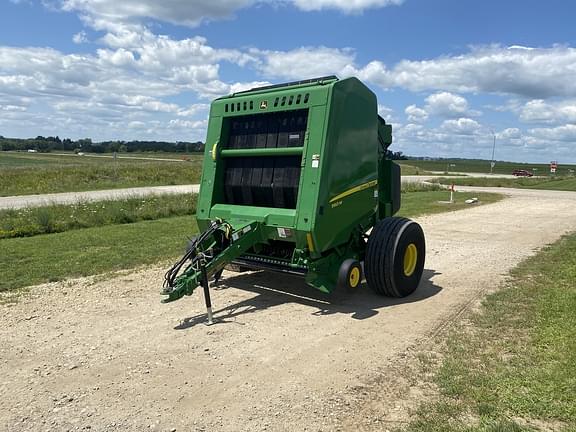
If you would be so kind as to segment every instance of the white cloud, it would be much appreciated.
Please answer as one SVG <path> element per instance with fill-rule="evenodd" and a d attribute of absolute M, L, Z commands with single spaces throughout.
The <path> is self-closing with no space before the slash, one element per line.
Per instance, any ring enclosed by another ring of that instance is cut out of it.
<path fill-rule="evenodd" d="M 193 117 L 199 114 L 200 113 L 207 113 L 208 110 L 210 106 L 209 104 L 200 103 L 198 104 L 194 104 L 190 106 L 187 108 L 181 108 L 177 113 L 178 116 L 185 117 Z"/>
<path fill-rule="evenodd" d="M 133 53 L 123 48 L 118 49 L 113 51 L 112 50 L 102 49 L 97 50 L 97 55 L 103 62 L 107 62 L 114 66 L 124 67 L 125 66 L 135 66 L 136 62 L 135 58 Z"/>
<path fill-rule="evenodd" d="M 255 0 L 196 0 L 192 1 L 186 0 L 165 0 L 161 1 L 151 0 L 62 0 L 61 4 L 63 9 L 67 11 L 75 11 L 86 14 L 111 22 L 132 21 L 145 18 L 151 18 L 176 24 L 194 26 L 207 19 L 222 19 L 230 16 L 234 11 L 253 4 Z"/>
<path fill-rule="evenodd" d="M 3 111 L 26 111 L 26 108 L 22 106 L 16 105 L 8 105 L 0 104 L 0 110 Z"/>
<path fill-rule="evenodd" d="M 387 106 L 380 104 L 378 104 L 377 109 L 378 109 L 378 113 L 381 117 L 385 119 L 385 121 L 389 124 L 393 122 L 394 120 L 394 110 L 391 108 Z"/>
<path fill-rule="evenodd" d="M 405 112 L 409 122 L 416 123 L 426 122 L 430 117 L 434 116 L 442 118 L 455 119 L 470 116 L 475 116 L 481 114 L 477 111 L 469 109 L 468 101 L 464 97 L 448 92 L 439 92 L 428 96 L 425 100 L 426 104 L 423 108 L 413 105 L 406 107 Z"/>
<path fill-rule="evenodd" d="M 508 140 L 513 139 L 521 139 L 522 137 L 522 131 L 518 128 L 507 128 L 497 134 L 497 138 L 500 139 Z"/>
<path fill-rule="evenodd" d="M 426 98 L 426 105 L 425 109 L 428 114 L 442 117 L 453 118 L 458 118 L 469 114 L 469 108 L 467 100 L 461 96 L 447 92 L 440 92 L 431 95 Z"/>
<path fill-rule="evenodd" d="M 526 103 L 521 109 L 520 114 L 520 118 L 523 122 L 532 123 L 545 123 L 556 124 L 568 122 L 572 123 L 576 123 L 576 101 L 575 99 L 558 102 L 547 102 L 543 100 L 533 100 Z"/>
<path fill-rule="evenodd" d="M 172 128 L 182 128 L 191 130 L 196 129 L 205 129 L 207 126 L 207 120 L 200 120 L 196 121 L 177 119 L 173 119 L 169 121 L 169 126 Z"/>
<path fill-rule="evenodd" d="M 291 5 L 303 11 L 316 11 L 328 9 L 336 10 L 346 13 L 360 13 L 366 10 L 402 4 L 404 0 L 215 0 L 161 0 L 60 0 L 62 10 L 78 12 L 85 15 L 92 20 L 105 21 L 109 23 L 120 22 L 136 22 L 140 20 L 149 18 L 181 25 L 196 26 L 205 21 L 228 18 L 232 16 L 235 11 L 258 4 L 278 5 L 282 6 Z"/>
<path fill-rule="evenodd" d="M 482 127 L 478 122 L 472 119 L 466 118 L 455 119 L 447 120 L 442 123 L 441 128 L 449 133 L 460 135 L 473 135 L 480 131 Z"/>
<path fill-rule="evenodd" d="M 324 47 L 303 47 L 288 51 L 269 51 L 251 50 L 252 54 L 261 58 L 257 63 L 259 71 L 265 76 L 275 78 L 298 79 L 336 74 L 345 76 L 353 74 L 354 52 L 349 49 L 337 49 Z"/>
<path fill-rule="evenodd" d="M 419 108 L 415 105 L 406 106 L 405 113 L 407 116 L 409 122 L 416 123 L 425 122 L 429 118 L 427 111 L 421 108 Z"/>
<path fill-rule="evenodd" d="M 576 95 L 576 52 L 575 48 L 559 46 L 548 48 L 525 49 L 491 46 L 473 48 L 469 53 L 419 61 L 404 60 L 389 69 L 384 63 L 375 60 L 358 70 L 358 75 L 363 79 L 377 84 L 385 88 L 400 87 L 413 91 L 437 90 L 464 93 L 474 93 L 481 92 L 518 95 L 525 97 L 542 99 L 557 96 L 563 97 Z"/>
<path fill-rule="evenodd" d="M 146 127 L 146 123 L 141 121 L 130 121 L 127 126 L 131 129 L 142 129 Z"/>
<path fill-rule="evenodd" d="M 346 13 L 357 13 L 365 10 L 403 4 L 403 0 L 293 0 L 294 4 L 300 9 L 306 11 L 315 11 L 327 9 L 333 9 L 342 11 Z"/>
<path fill-rule="evenodd" d="M 189 93 L 188 103 L 198 99 L 209 98 L 266 84 L 262 81 L 226 83 L 220 80 L 219 69 L 221 61 L 229 61 L 240 65 L 252 59 L 251 55 L 234 50 L 216 49 L 208 45 L 206 39 L 198 37 L 178 40 L 152 34 L 148 29 L 136 27 L 122 28 L 120 37 L 105 37 L 103 41 L 112 40 L 116 45 L 98 49 L 94 54 L 66 54 L 51 48 L 0 47 L 0 101 L 3 129 L 7 125 L 18 134 L 26 136 L 32 129 L 35 133 L 62 134 L 67 133 L 74 137 L 91 136 L 95 139 L 136 138 L 122 124 L 142 122 L 147 125 L 138 129 L 138 138 L 177 139 L 203 139 L 207 104 L 199 101 L 189 108 L 184 108 L 166 99 L 178 94 Z M 178 116 L 189 123 L 170 122 Z M 154 120 L 159 122 L 157 127 L 152 127 Z M 194 127 L 194 132 L 184 127 Z"/>
<path fill-rule="evenodd" d="M 253 62 L 264 76 L 293 79 L 334 73 L 344 77 L 355 75 L 364 81 L 376 84 L 385 89 L 398 87 L 417 92 L 430 90 L 439 92 L 430 102 L 431 109 L 444 109 L 444 114 L 454 117 L 460 115 L 474 116 L 482 113 L 468 110 L 466 99 L 456 93 L 488 93 L 519 96 L 534 99 L 543 99 L 555 97 L 576 96 L 576 48 L 561 47 L 525 49 L 496 46 L 472 48 L 470 52 L 454 56 L 445 56 L 423 61 L 403 60 L 390 68 L 376 59 L 363 66 L 358 66 L 355 61 L 355 51 L 349 48 L 342 49 L 321 47 L 303 47 L 288 51 L 263 51 L 255 49 L 249 52 L 254 58 L 246 59 L 247 63 Z"/>
<path fill-rule="evenodd" d="M 574 146 L 573 150 L 576 151 L 576 124 L 566 124 L 566 125 L 550 128 L 533 128 L 528 131 L 533 137 L 545 140 L 562 141 L 572 142 L 573 146 Z"/>
<path fill-rule="evenodd" d="M 73 35 L 73 42 L 77 44 L 80 44 L 88 42 L 88 40 L 87 35 L 85 31 L 81 31 Z"/>

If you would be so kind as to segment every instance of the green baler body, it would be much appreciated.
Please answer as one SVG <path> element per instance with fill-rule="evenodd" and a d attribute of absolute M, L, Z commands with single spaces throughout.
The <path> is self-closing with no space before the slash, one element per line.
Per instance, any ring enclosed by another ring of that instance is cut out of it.
<path fill-rule="evenodd" d="M 292 269 L 305 275 L 308 283 L 324 291 L 332 291 L 336 283 L 338 268 L 346 258 L 363 260 L 364 246 L 363 234 L 381 218 L 393 215 L 399 207 L 399 168 L 385 157 L 385 151 L 391 140 L 391 128 L 377 114 L 376 96 L 356 78 L 339 80 L 333 76 L 322 79 L 246 91 L 215 100 L 211 105 L 197 215 L 199 227 L 204 231 L 213 220 L 223 219 L 236 230 L 257 222 L 259 233 L 254 245 L 241 258 L 251 258 L 284 270 Z M 287 246 L 283 256 L 270 256 L 270 244 Z"/>

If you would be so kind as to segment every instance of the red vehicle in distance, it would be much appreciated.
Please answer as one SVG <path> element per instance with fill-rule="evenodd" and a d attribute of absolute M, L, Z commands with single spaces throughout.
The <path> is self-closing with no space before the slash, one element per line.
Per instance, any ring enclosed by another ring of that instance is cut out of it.
<path fill-rule="evenodd" d="M 531 172 L 526 170 L 520 169 L 515 169 L 514 171 L 513 169 L 512 175 L 513 175 L 517 177 L 532 177 L 534 174 Z"/>

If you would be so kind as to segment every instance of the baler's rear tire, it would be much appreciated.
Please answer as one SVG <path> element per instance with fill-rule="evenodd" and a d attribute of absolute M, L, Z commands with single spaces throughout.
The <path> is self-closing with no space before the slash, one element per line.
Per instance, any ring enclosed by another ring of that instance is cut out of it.
<path fill-rule="evenodd" d="M 376 293 L 392 297 L 404 297 L 413 293 L 418 286 L 423 273 L 425 258 L 425 240 L 423 231 L 419 224 L 406 218 L 390 217 L 379 221 L 374 227 L 368 239 L 364 265 L 365 275 L 368 284 Z"/>
<path fill-rule="evenodd" d="M 361 265 L 357 260 L 353 259 L 346 259 L 341 265 L 339 270 L 338 279 L 338 285 L 341 289 L 352 290 L 357 288 L 360 284 L 362 280 L 362 269 Z"/>

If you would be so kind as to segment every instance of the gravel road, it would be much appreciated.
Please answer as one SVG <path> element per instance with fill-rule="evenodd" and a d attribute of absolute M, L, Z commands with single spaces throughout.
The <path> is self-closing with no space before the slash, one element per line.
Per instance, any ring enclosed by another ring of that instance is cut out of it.
<path fill-rule="evenodd" d="M 307 287 L 300 279 L 261 272 L 237 275 L 228 272 L 222 285 L 212 290 L 218 324 L 210 327 L 202 325 L 204 318 L 201 293 L 164 306 L 158 302 L 164 266 L 146 268 L 109 277 L 84 278 L 34 287 L 15 304 L 0 304 L 0 430 L 5 431 L 279 431 L 387 430 L 407 418 L 407 407 L 422 396 L 415 380 L 403 380 L 399 371 L 406 367 L 406 358 L 450 322 L 457 319 L 464 308 L 503 281 L 508 270 L 537 249 L 576 229 L 576 193 L 497 189 L 510 197 L 497 203 L 456 212 L 419 218 L 427 237 L 428 254 L 424 279 L 415 295 L 399 301 L 374 296 L 364 284 L 354 293 L 341 293 L 328 297 Z"/>
<path fill-rule="evenodd" d="M 0 209 L 6 209 L 11 208 L 15 209 L 34 206 L 34 207 L 52 204 L 70 204 L 82 201 L 96 201 L 125 198 L 164 194 L 192 193 L 199 191 L 199 185 L 196 184 L 192 185 L 180 185 L 132 188 L 103 190 L 80 192 L 56 193 L 49 194 L 27 195 L 0 197 Z"/>

